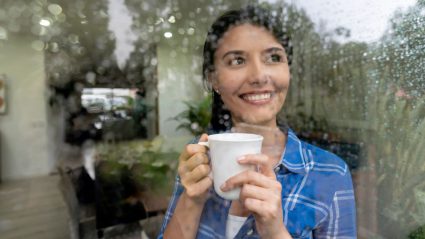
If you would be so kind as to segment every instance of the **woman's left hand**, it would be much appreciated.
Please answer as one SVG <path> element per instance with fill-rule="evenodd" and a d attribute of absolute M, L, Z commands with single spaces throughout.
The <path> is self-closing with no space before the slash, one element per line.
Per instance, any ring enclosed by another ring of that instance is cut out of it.
<path fill-rule="evenodd" d="M 277 181 L 276 176 L 268 156 L 264 154 L 258 154 L 254 155 L 247 155 L 242 157 L 238 160 L 240 164 L 254 165 L 258 166 L 259 170 L 258 172 L 248 170 L 232 177 L 226 181 L 224 185 L 220 188 L 224 191 L 227 191 L 237 187 L 241 187 L 240 200 L 244 207 L 253 213 L 256 222 L 256 226 L 261 238 L 291 238 L 283 222 L 283 216 L 281 194 L 282 188 L 281 183 Z"/>

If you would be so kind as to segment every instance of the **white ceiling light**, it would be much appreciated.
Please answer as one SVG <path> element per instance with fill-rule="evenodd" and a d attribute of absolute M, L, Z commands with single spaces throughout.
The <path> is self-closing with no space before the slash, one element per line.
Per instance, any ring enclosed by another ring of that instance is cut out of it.
<path fill-rule="evenodd" d="M 164 35 L 165 38 L 170 38 L 174 35 L 170 32 L 165 32 Z"/>
<path fill-rule="evenodd" d="M 51 25 L 51 22 L 49 20 L 45 19 L 41 19 L 39 22 L 40 25 L 45 26 L 46 26 L 46 27 Z"/>

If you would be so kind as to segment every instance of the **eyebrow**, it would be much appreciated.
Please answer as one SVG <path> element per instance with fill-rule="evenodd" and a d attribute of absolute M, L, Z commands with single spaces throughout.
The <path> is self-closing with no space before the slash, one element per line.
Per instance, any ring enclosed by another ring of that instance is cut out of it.
<path fill-rule="evenodd" d="M 233 50 L 226 52 L 222 57 L 222 59 L 224 59 L 229 55 L 243 55 L 244 53 L 244 51 L 240 50 Z M 285 50 L 282 48 L 276 47 L 272 47 L 270 48 L 266 48 L 268 49 L 264 50 L 265 53 L 280 52 L 284 53 L 285 55 Z"/>
<path fill-rule="evenodd" d="M 265 50 L 266 53 L 276 52 L 280 52 L 285 53 L 285 50 L 282 48 L 276 47 L 272 47 Z"/>

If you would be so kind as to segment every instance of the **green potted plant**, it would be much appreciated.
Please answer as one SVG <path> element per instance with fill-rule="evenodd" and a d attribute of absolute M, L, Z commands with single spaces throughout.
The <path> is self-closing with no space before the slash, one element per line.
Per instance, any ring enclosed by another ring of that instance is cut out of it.
<path fill-rule="evenodd" d="M 162 138 L 158 137 L 153 140 L 136 140 L 113 144 L 100 144 L 97 146 L 98 168 L 96 177 L 99 177 L 108 182 L 121 180 L 123 176 L 128 177 L 137 186 L 139 190 L 157 189 L 165 187 L 169 181 L 172 182 L 173 173 L 176 166 L 176 160 L 178 157 L 178 153 L 172 151 L 168 152 L 163 152 L 161 148 L 162 144 Z"/>
<path fill-rule="evenodd" d="M 111 144 L 98 144 L 96 148 L 97 153 L 96 178 L 95 184 L 96 198 L 96 215 L 97 225 L 102 228 L 117 224 L 136 221 L 148 217 L 152 211 L 148 211 L 152 207 L 156 210 L 165 210 L 168 201 L 168 197 L 171 193 L 175 170 L 177 163 L 178 153 L 174 152 L 163 152 L 161 148 L 162 142 L 162 138 L 158 137 L 153 140 L 135 140 Z"/>
<path fill-rule="evenodd" d="M 169 193 L 174 179 L 174 174 L 177 163 L 178 153 L 173 151 L 167 152 L 161 151 L 162 139 L 158 138 L 156 140 L 150 141 L 144 141 L 144 151 L 136 157 L 130 168 L 130 176 L 134 182 L 139 191 L 147 191 L 157 193 Z"/>
<path fill-rule="evenodd" d="M 176 130 L 183 129 L 189 131 L 193 135 L 199 135 L 207 131 L 210 121 L 211 117 L 211 113 L 212 97 L 210 93 L 206 97 L 199 101 L 188 101 L 184 102 L 186 109 L 171 119 L 180 122 Z"/>

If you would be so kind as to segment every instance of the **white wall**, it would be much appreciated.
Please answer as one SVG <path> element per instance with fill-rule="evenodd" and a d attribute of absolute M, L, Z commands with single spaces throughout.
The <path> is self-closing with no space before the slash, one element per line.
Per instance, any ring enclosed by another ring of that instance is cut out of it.
<path fill-rule="evenodd" d="M 40 175 L 47 175 L 53 168 L 53 161 L 49 160 L 47 128 L 46 99 L 46 90 L 44 64 L 44 53 L 31 48 L 32 39 L 24 37 L 10 38 L 0 47 L 0 74 L 5 74 L 7 77 L 7 111 L 5 115 L 0 115 L 1 148 L 2 180 L 17 179 Z"/>
<path fill-rule="evenodd" d="M 164 149 L 168 148 L 180 151 L 182 146 L 188 142 L 192 137 L 190 133 L 184 130 L 176 130 L 179 123 L 169 119 L 186 109 L 183 101 L 201 99 L 203 92 L 204 92 L 201 79 L 201 63 L 199 54 L 193 45 L 187 52 L 183 52 L 180 47 L 176 47 L 166 42 L 161 42 L 157 49 L 158 63 L 158 86 L 159 130 L 159 134 L 163 136 L 165 140 Z"/>

